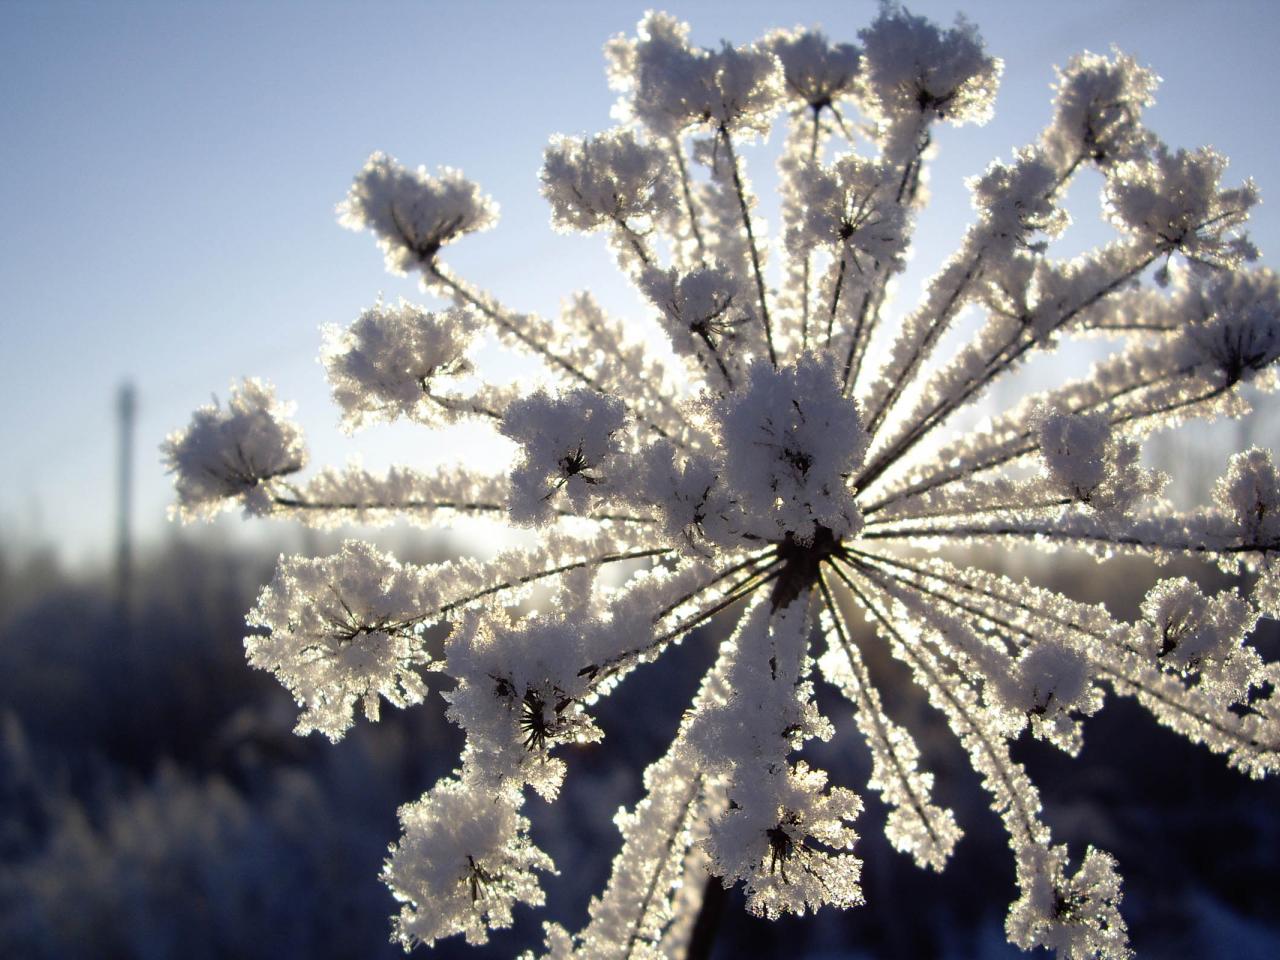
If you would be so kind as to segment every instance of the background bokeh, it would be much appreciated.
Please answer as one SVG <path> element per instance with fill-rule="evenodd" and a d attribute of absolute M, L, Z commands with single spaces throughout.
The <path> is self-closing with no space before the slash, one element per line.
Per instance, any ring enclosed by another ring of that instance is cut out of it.
<path fill-rule="evenodd" d="M 551 132 L 588 133 L 611 123 L 600 46 L 609 35 L 633 29 L 644 3 L 85 3 L 0 0 L 0 444 L 7 468 L 0 486 L 0 957 L 367 957 L 399 955 L 386 941 L 393 902 L 375 876 L 396 830 L 395 812 L 453 766 L 460 741 L 433 695 L 426 706 L 357 729 L 339 746 L 290 734 L 296 711 L 284 690 L 243 664 L 241 619 L 280 551 L 328 553 L 338 540 L 230 517 L 206 529 L 178 529 L 164 518 L 170 492 L 155 451 L 160 440 L 236 376 L 264 375 L 297 402 L 316 464 L 340 463 L 358 451 L 370 465 L 501 456 L 501 444 L 389 426 L 342 436 L 316 359 L 321 325 L 347 323 L 378 295 L 420 297 L 411 280 L 387 276 L 372 242 L 337 228 L 332 209 L 369 152 L 380 148 L 411 164 L 459 166 L 501 203 L 500 227 L 450 250 L 450 264 L 518 307 L 553 315 L 562 297 L 587 286 L 620 315 L 640 309 L 599 239 L 554 235 L 536 185 L 541 152 Z M 1118 854 L 1127 882 L 1125 909 L 1141 957 L 1270 957 L 1280 953 L 1280 925 L 1271 894 L 1280 880 L 1280 793 L 1274 783 L 1253 784 L 1156 725 L 1135 704 L 1117 700 L 1086 727 L 1086 750 L 1077 762 L 1028 743 L 1018 753 L 1042 784 L 1049 822 L 1076 853 L 1092 842 Z M 1212 144 L 1233 159 L 1227 178 L 1255 177 L 1266 199 L 1280 187 L 1280 135 L 1267 107 L 1280 83 L 1280 14 L 1271 2 L 913 2 L 911 9 L 946 22 L 964 8 L 1006 67 L 993 121 L 983 128 L 942 129 L 911 268 L 899 287 L 906 305 L 959 238 L 971 214 L 964 180 L 1032 138 L 1048 117 L 1053 66 L 1077 51 L 1120 46 L 1165 78 L 1148 123 L 1173 146 Z M 899 676 L 896 713 L 911 721 L 968 835 L 945 876 L 923 875 L 877 835 L 884 811 L 871 793 L 860 826 L 867 907 L 772 925 L 728 912 L 717 956 L 1009 957 L 999 925 L 1013 893 L 1012 866 L 998 821 L 948 733 Z M 617 847 L 612 811 L 637 797 L 641 769 L 662 750 L 714 645 L 708 630 L 617 693 L 600 713 L 609 739 L 575 757 L 565 799 L 553 807 L 534 802 L 535 835 L 561 867 L 549 884 L 549 914 L 577 929 Z M 748 40 L 777 25 L 817 24 L 844 40 L 875 16 L 874 2 L 671 3 L 701 43 Z M 1232 448 L 1280 442 L 1274 397 L 1249 421 L 1154 438 L 1147 457 L 1172 472 L 1177 496 L 1196 500 Z M 128 605 L 115 590 L 116 388 L 127 380 L 139 391 L 133 527 L 139 556 Z M 1068 557 L 989 557 L 1132 615 L 1150 570 L 1098 569 Z M 491 534 L 471 527 L 447 538 L 394 529 L 376 535 L 405 560 L 491 550 Z M 842 732 L 817 754 L 839 782 L 861 789 L 869 766 L 842 707 L 828 705 Z M 1055 252 L 1087 250 L 1111 234 L 1096 218 L 1098 181 L 1083 177 L 1069 199 L 1078 219 Z M 481 950 L 442 944 L 436 956 L 509 956 L 538 940 L 538 918 L 524 910 L 516 929 Z M 1280 213 L 1264 203 L 1252 228 L 1265 260 L 1280 247 Z M 772 143 L 745 151 L 770 222 Z"/>

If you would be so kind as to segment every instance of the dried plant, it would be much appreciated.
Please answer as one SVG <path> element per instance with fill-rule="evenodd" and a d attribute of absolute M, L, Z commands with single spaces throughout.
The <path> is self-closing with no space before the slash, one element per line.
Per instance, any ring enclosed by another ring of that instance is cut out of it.
<path fill-rule="evenodd" d="M 1137 698 L 1157 719 L 1257 778 L 1278 768 L 1277 670 L 1246 641 L 1257 620 L 1280 609 L 1280 480 L 1269 454 L 1257 448 L 1232 456 L 1210 507 L 1177 513 L 1138 458 L 1143 437 L 1193 417 L 1242 416 L 1248 389 L 1273 389 L 1280 346 L 1280 288 L 1242 231 L 1257 190 L 1219 185 L 1225 160 L 1211 150 L 1169 149 L 1141 121 L 1157 78 L 1129 57 L 1080 55 L 1061 70 L 1051 122 L 1038 139 L 971 182 L 977 218 L 905 318 L 887 319 L 892 280 L 904 269 L 936 123 L 984 122 L 1002 69 L 965 20 L 946 30 L 889 5 L 852 46 L 810 30 L 778 31 L 749 46 L 692 47 L 686 25 L 657 13 L 606 47 L 620 127 L 595 137 L 552 139 L 541 178 L 557 227 L 606 234 L 621 267 L 651 308 L 624 324 L 582 293 L 553 320 L 514 311 L 446 267 L 445 247 L 495 223 L 496 206 L 456 170 L 414 171 L 375 153 L 338 209 L 343 226 L 373 232 L 392 273 L 415 273 L 450 309 L 380 302 L 326 339 L 322 358 L 347 427 L 404 417 L 430 427 L 467 420 L 511 440 L 512 463 L 432 472 L 328 470 L 302 482 L 303 440 L 268 386 L 246 380 L 226 408 L 206 407 L 164 446 L 184 519 L 231 507 L 326 525 L 402 518 L 432 526 L 469 513 L 537 531 L 536 545 L 496 556 L 412 567 L 354 540 L 327 559 L 285 558 L 250 615 L 249 662 L 276 674 L 303 707 L 297 730 L 341 738 L 356 711 L 421 702 L 430 672 L 447 673 L 448 716 L 467 733 L 458 770 L 400 813 L 404 833 L 383 874 L 402 906 L 394 933 L 407 947 L 463 932 L 471 943 L 510 923 L 514 903 L 543 903 L 538 874 L 553 867 L 527 834 L 525 787 L 554 800 L 572 744 L 601 739 L 591 706 L 630 673 L 724 610 L 738 617 L 666 754 L 645 772 L 646 797 L 619 819 L 624 845 L 581 933 L 547 926 L 552 957 L 681 956 L 708 876 L 745 887 L 748 909 L 769 917 L 862 901 L 852 825 L 862 801 L 797 756 L 806 740 L 833 733 L 812 695 L 817 678 L 843 692 L 874 760 L 869 785 L 889 805 L 888 840 L 922 866 L 941 871 L 962 833 L 951 812 L 937 805 L 911 733 L 886 713 L 863 652 L 881 642 L 908 668 L 968 753 L 1009 833 L 1020 893 L 1006 921 L 1010 940 L 1075 958 L 1128 956 L 1115 860 L 1092 847 L 1074 859 L 1049 836 L 1037 789 L 1008 748 L 1024 732 L 1074 754 L 1106 691 Z M 949 548 L 982 544 L 1203 560 L 1240 576 L 1240 589 L 1208 594 L 1186 578 L 1155 582 L 1136 621 L 977 565 Z M 959 429 L 960 416 L 1032 355 L 1083 333 L 1110 338 L 1116 349 L 1082 378 L 1034 394 L 978 428 Z M 1069 222 L 1061 198 L 1077 173 L 1090 165 L 1105 177 L 1105 208 L 1118 239 L 1073 260 L 1054 259 L 1049 243 Z M 780 120 L 788 130 L 780 163 L 782 231 L 766 242 L 739 148 Z M 543 363 L 538 388 L 485 384 L 472 359 L 484 332 Z M 938 347 L 967 307 L 983 313 L 972 339 L 948 357 Z M 423 630 L 447 622 L 442 659 L 430 653 Z M 542 613 L 517 605 L 536 586 L 553 592 Z"/>

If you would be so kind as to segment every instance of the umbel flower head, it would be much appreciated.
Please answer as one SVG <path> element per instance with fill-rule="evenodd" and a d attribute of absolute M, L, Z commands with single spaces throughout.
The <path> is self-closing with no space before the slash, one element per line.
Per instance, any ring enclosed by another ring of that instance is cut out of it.
<path fill-rule="evenodd" d="M 902 663 L 955 734 L 1008 832 L 1019 891 L 1006 924 L 1011 941 L 1071 958 L 1128 956 L 1118 865 L 1108 853 L 1054 844 L 1037 789 L 1010 749 L 1020 736 L 1040 738 L 1073 755 L 1106 693 L 1134 698 L 1161 722 L 1256 778 L 1280 769 L 1280 666 L 1265 662 L 1248 640 L 1259 617 L 1280 615 L 1280 474 L 1267 450 L 1233 455 L 1209 505 L 1179 512 L 1160 496 L 1163 478 L 1141 467 L 1143 438 L 1192 418 L 1241 417 L 1255 393 L 1274 389 L 1280 349 L 1280 284 L 1242 231 L 1258 190 L 1224 183 L 1219 154 L 1166 146 L 1143 122 L 1157 79 L 1130 57 L 1082 55 L 1060 69 L 1051 120 L 1042 135 L 970 181 L 978 216 L 913 308 L 891 313 L 891 291 L 908 258 L 936 124 L 985 121 L 1002 68 L 967 20 L 945 29 L 888 4 L 852 44 L 810 30 L 780 31 L 748 46 L 693 47 L 687 25 L 658 12 L 606 46 L 621 127 L 592 138 L 552 138 L 540 179 L 556 227 L 604 234 L 646 308 L 624 324 L 579 293 L 554 320 L 514 310 L 451 271 L 443 248 L 494 221 L 495 206 L 457 171 L 413 172 L 375 153 L 339 209 L 343 225 L 372 232 L 393 272 L 413 272 L 448 308 L 379 303 L 325 338 L 323 361 L 347 427 L 404 417 L 429 427 L 463 420 L 513 441 L 510 468 L 327 470 L 302 480 L 303 440 L 267 386 L 247 380 L 225 408 L 205 407 L 164 445 L 184 519 L 235 506 L 320 524 L 404 520 L 435 528 L 470 513 L 536 532 L 496 558 L 411 566 L 354 541 L 330 558 L 286 557 L 250 615 L 249 660 L 275 673 L 304 707 L 298 728 L 341 737 L 356 715 L 423 700 L 429 672 L 448 674 L 448 717 L 467 734 L 457 771 L 400 813 L 404 831 L 383 872 L 401 907 L 394 933 L 407 947 L 460 933 L 473 943 L 510 921 L 516 903 L 542 904 L 539 874 L 551 869 L 519 812 L 530 790 L 554 800 L 578 744 L 606 737 L 590 711 L 631 672 L 718 616 L 737 618 L 665 754 L 644 772 L 645 797 L 618 819 L 624 842 L 584 930 L 547 929 L 553 957 L 682 956 L 707 882 L 744 885 L 748 909 L 769 916 L 860 904 L 856 793 L 799 755 L 808 741 L 834 735 L 814 696 L 819 682 L 842 694 L 874 761 L 868 785 L 888 806 L 887 839 L 924 868 L 943 870 L 963 830 L 931 794 L 935 778 L 866 666 L 877 644 Z M 959 549 L 976 544 L 1200 561 L 1238 576 L 1235 588 L 1209 593 L 1184 576 L 1156 579 L 1135 620 L 990 569 Z M 965 413 L 1029 360 L 1077 334 L 1111 338 L 1113 353 L 1082 377 L 1034 393 L 974 428 Z M 1048 242 L 1068 223 L 1062 197 L 1085 168 L 1099 172 L 1116 241 L 1067 261 Z M 788 130 L 780 164 L 782 229 L 766 237 L 738 145 L 779 123 Z M 490 386 L 470 345 L 487 332 L 546 368 L 537 388 Z M 943 355 L 966 311 L 982 318 L 966 343 Z M 447 627 L 442 657 L 427 652 L 426 629 Z M 551 593 L 542 613 L 519 606 L 534 587 Z"/>

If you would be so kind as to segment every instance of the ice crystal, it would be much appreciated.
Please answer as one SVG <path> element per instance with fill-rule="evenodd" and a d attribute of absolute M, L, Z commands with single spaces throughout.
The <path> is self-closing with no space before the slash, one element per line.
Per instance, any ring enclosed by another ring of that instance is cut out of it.
<path fill-rule="evenodd" d="M 1160 721 L 1257 778 L 1280 768 L 1280 672 L 1248 640 L 1259 617 L 1280 615 L 1280 475 L 1266 450 L 1233 455 L 1208 507 L 1179 512 L 1160 496 L 1163 479 L 1139 464 L 1143 438 L 1192 417 L 1242 416 L 1249 391 L 1274 389 L 1280 348 L 1280 279 L 1260 267 L 1244 228 L 1257 188 L 1222 185 L 1226 160 L 1213 151 L 1168 148 L 1142 121 L 1157 79 L 1129 56 L 1081 54 L 1059 71 L 1052 119 L 1040 137 L 970 181 L 978 216 L 914 308 L 891 320 L 892 283 L 906 262 L 936 124 L 985 121 L 1002 68 L 966 20 L 946 30 L 889 4 L 853 45 L 797 28 L 746 46 L 693 47 L 687 25 L 657 12 L 605 47 L 621 127 L 596 137 L 552 139 L 540 178 L 557 228 L 604 233 L 648 314 L 624 325 L 580 293 L 554 321 L 516 312 L 454 273 L 440 259 L 445 246 L 494 222 L 496 207 L 457 171 L 413 172 L 375 153 L 338 209 L 344 226 L 373 232 L 392 272 L 417 272 L 425 290 L 453 302 L 443 311 L 380 302 L 326 337 L 322 358 L 347 427 L 404 417 L 429 426 L 465 421 L 513 440 L 513 467 L 323 471 L 305 482 L 302 438 L 267 385 L 246 380 L 226 407 L 205 407 L 164 445 L 182 517 L 208 516 L 228 506 L 326 524 L 406 518 L 430 526 L 470 512 L 536 530 L 536 544 L 493 557 L 412 567 L 354 541 L 328 559 L 285 558 L 250 615 L 249 661 L 278 675 L 303 707 L 298 729 L 342 736 L 358 704 L 375 721 L 382 699 L 401 707 L 424 699 L 426 670 L 447 674 L 448 715 L 467 735 L 458 770 L 400 813 L 404 830 L 383 875 L 403 906 L 394 933 L 407 947 L 463 932 L 472 943 L 510 922 L 515 903 L 542 904 L 537 872 L 551 870 L 519 814 L 528 787 L 553 800 L 575 744 L 604 737 L 589 710 L 629 674 L 723 612 L 738 618 L 666 753 L 645 772 L 645 798 L 617 818 L 624 843 L 582 932 L 547 927 L 551 957 L 681 956 L 708 876 L 745 887 L 748 909 L 769 916 L 862 902 L 853 826 L 862 800 L 797 755 L 808 740 L 833 736 L 813 694 L 819 680 L 844 695 L 873 760 L 869 784 L 888 805 L 887 838 L 922 866 L 941 871 L 962 835 L 907 728 L 891 716 L 867 666 L 869 646 L 884 643 L 950 725 L 1008 831 L 1020 892 L 1006 923 L 1011 941 L 1071 958 L 1128 956 L 1116 861 L 1092 847 L 1075 860 L 1043 821 L 1038 790 L 1009 748 L 1025 732 L 1074 754 L 1106 691 L 1135 698 Z M 986 544 L 1201 561 L 1238 575 L 1237 587 L 1211 594 L 1183 576 L 1155 581 L 1136 620 L 985 568 L 964 547 Z M 961 416 L 1029 358 L 1077 334 L 1110 336 L 1119 346 L 1086 376 L 1033 394 L 975 428 Z M 1099 171 L 1116 241 L 1069 261 L 1053 257 L 1051 241 L 1068 225 L 1063 194 L 1085 167 Z M 780 165 L 783 229 L 766 239 L 738 145 L 768 132 L 780 115 L 788 129 Z M 546 367 L 546 385 L 530 391 L 487 384 L 471 344 L 487 331 Z M 975 332 L 948 356 L 939 350 L 969 307 L 982 316 Z M 535 586 L 552 590 L 551 606 L 532 612 L 517 604 Z M 447 627 L 442 659 L 428 654 L 427 628 Z"/>

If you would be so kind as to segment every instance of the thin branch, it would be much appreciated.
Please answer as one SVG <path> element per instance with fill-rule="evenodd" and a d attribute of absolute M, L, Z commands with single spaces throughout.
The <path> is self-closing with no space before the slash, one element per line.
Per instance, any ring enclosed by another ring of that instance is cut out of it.
<path fill-rule="evenodd" d="M 615 217 L 614 221 L 623 236 L 637 256 L 645 266 L 654 266 L 654 259 L 645 246 L 639 234 L 621 217 Z"/>
<path fill-rule="evenodd" d="M 307 499 L 295 491 L 292 496 L 271 493 L 271 502 L 278 506 L 293 510 L 325 512 L 330 511 L 373 512 L 449 510 L 467 513 L 482 513 L 505 512 L 509 508 L 506 504 L 444 500 L 412 500 L 392 502 L 373 500 L 324 501 Z M 582 514 L 563 508 L 555 508 L 554 513 L 560 517 L 581 519 L 603 522 L 630 523 L 651 525 L 658 522 L 652 517 L 613 513 L 594 513 Z"/>
<path fill-rule="evenodd" d="M 709 608 L 694 615 L 674 628 L 662 634 L 640 647 L 618 654 L 601 664 L 584 668 L 583 675 L 589 675 L 596 685 L 618 673 L 626 666 L 652 653 L 673 640 L 699 627 L 719 613 L 777 579 L 781 572 L 782 561 L 775 561 L 771 566 L 756 571 L 729 589 L 730 593 Z"/>
<path fill-rule="evenodd" d="M 766 551 L 762 551 L 738 563 L 720 571 L 712 578 L 668 604 L 652 617 L 656 623 L 681 606 L 712 586 L 745 569 L 761 567 L 770 560 Z M 753 569 L 752 574 L 758 572 Z"/>
<path fill-rule="evenodd" d="M 1128 270 L 1115 277 L 1080 303 L 1065 312 L 1050 329 L 1038 334 L 1034 332 L 1019 345 L 1018 339 L 1026 333 L 1027 327 L 1021 327 L 984 362 L 983 374 L 970 380 L 957 394 L 941 397 L 928 412 L 900 439 L 880 454 L 872 465 L 859 477 L 858 487 L 865 489 L 930 433 L 983 389 L 1015 365 L 1028 352 L 1048 341 L 1052 334 L 1063 327 L 1082 312 L 1114 292 L 1146 268 L 1157 257 L 1154 253 L 1142 259 Z M 895 400 L 891 400 L 882 409 L 886 417 Z"/>
<path fill-rule="evenodd" d="M 704 343 L 718 367 L 728 389 L 732 390 L 734 385 L 732 377 L 725 362 L 709 332 L 704 327 L 695 331 Z"/>
<path fill-rule="evenodd" d="M 807 351 L 809 340 L 810 294 L 812 258 L 812 250 L 806 249 L 803 260 L 802 273 L 802 306 L 801 331 L 802 351 Z M 816 165 L 819 145 L 821 106 L 812 108 L 809 154 L 809 167 Z"/>
<path fill-rule="evenodd" d="M 414 500 L 391 503 L 380 501 L 324 501 L 304 499 L 300 496 L 288 496 L 273 494 L 270 501 L 278 506 L 296 510 L 311 511 L 338 511 L 451 510 L 461 512 L 504 512 L 507 508 L 505 504 L 443 500 Z"/>
<path fill-rule="evenodd" d="M 604 554 L 597 557 L 576 561 L 508 580 L 455 600 L 450 601 L 422 618 L 427 619 L 432 616 L 441 616 L 486 597 L 560 574 L 593 566 L 600 566 L 623 561 L 660 557 L 672 552 L 671 548 L 657 548 L 647 550 Z"/>
<path fill-rule="evenodd" d="M 464 398 L 455 398 L 445 397 L 432 393 L 429 387 L 427 376 L 419 377 L 419 384 L 425 398 L 435 403 L 443 409 L 453 412 L 461 411 L 489 418 L 501 422 L 504 418 L 504 413 L 474 403 Z"/>
<path fill-rule="evenodd" d="M 968 592 L 977 594 L 1036 619 L 1069 629 L 1091 639 L 1119 646 L 1127 653 L 1127 648 L 1117 644 L 1108 634 L 1031 606 L 1024 601 L 967 583 L 958 578 L 948 577 L 935 571 L 921 570 L 899 560 L 855 551 L 848 551 L 861 557 L 917 571 L 920 575 L 947 583 Z M 1135 689 L 1224 735 L 1250 746 L 1266 750 L 1276 750 L 1278 745 L 1253 738 L 1211 716 L 1200 713 L 1112 666 L 1086 645 L 1080 648 L 1095 670 Z M 942 593 L 915 585 L 916 589 L 928 593 L 941 601 L 987 620 L 1021 636 L 1030 645 L 1038 636 L 1027 629 L 987 611 L 976 609 Z"/>
<path fill-rule="evenodd" d="M 867 324 L 868 314 L 878 314 L 884 295 L 885 289 L 882 283 L 864 293 L 850 338 L 850 342 L 843 369 L 842 380 L 842 393 L 847 397 L 858 381 L 866 351 L 870 328 Z M 868 338 L 863 336 L 864 330 L 868 331 Z"/>
<path fill-rule="evenodd" d="M 925 805 L 914 789 L 886 728 L 882 711 L 872 699 L 870 675 L 860 655 L 856 650 L 843 621 L 843 616 L 826 580 L 825 574 L 821 574 L 818 587 L 831 614 L 838 641 L 843 649 L 851 670 L 855 675 L 859 700 L 858 710 L 868 718 L 873 732 L 883 753 L 889 757 L 895 773 L 932 842 L 939 846 L 941 840 L 925 812 Z"/>
<path fill-rule="evenodd" d="M 695 776 L 690 791 L 681 804 L 678 815 L 673 819 L 672 828 L 668 831 L 664 851 L 664 857 L 656 859 L 632 927 L 623 958 L 627 960 L 631 960 L 636 946 L 642 939 L 642 925 L 657 892 L 657 884 L 675 849 L 677 841 L 689 828 L 696 813 L 696 807 L 703 790 L 704 776 L 700 774 Z M 646 942 L 653 943 L 653 939 L 645 938 Z"/>
<path fill-rule="evenodd" d="M 1024 835 L 1024 842 L 1031 846 L 1038 843 L 1037 819 L 1024 803 L 1021 791 L 1015 786 L 1007 768 L 1008 760 L 1007 752 L 997 750 L 984 730 L 969 715 L 966 705 L 959 701 L 948 682 L 940 676 L 926 658 L 922 657 L 894 625 L 887 615 L 834 563 L 831 567 L 854 595 L 896 642 L 898 655 L 912 664 L 927 680 L 931 689 L 949 704 L 952 723 L 964 724 L 976 744 L 987 757 L 989 767 L 1002 783 L 1008 802 L 1008 808 Z"/>
<path fill-rule="evenodd" d="M 865 575 L 879 583 L 882 589 L 889 593 L 891 588 L 884 582 L 887 576 L 908 588 L 972 616 L 986 620 L 995 625 L 1023 635 L 1027 639 L 1032 640 L 1036 637 L 1029 631 L 1006 620 L 924 584 L 899 572 L 882 569 L 858 558 L 866 554 L 855 555 L 850 554 L 848 561 L 856 567 Z M 1006 645 L 1005 652 L 1009 651 Z"/>
<path fill-rule="evenodd" d="M 867 517 L 899 501 L 957 482 L 1016 460 L 1037 450 L 1039 445 L 1031 439 L 1035 431 L 1027 428 L 1016 439 L 1024 441 L 1011 449 L 978 462 L 958 472 L 952 469 L 921 480 L 896 493 L 886 496 L 865 508 L 862 514 Z M 1069 413 L 1086 413 L 1112 403 L 1128 395 L 1186 375 L 1187 370 L 1164 373 L 1071 408 Z M 1124 415 L 1114 415 L 1110 421 L 1112 425 L 1134 422 L 1141 419 L 1211 400 L 1224 393 L 1230 388 L 1222 384 L 1201 395 L 1170 406 L 1159 407 L 1144 411 L 1140 409 Z"/>
<path fill-rule="evenodd" d="M 826 343 L 829 349 L 834 336 L 834 328 L 840 299 L 847 269 L 848 255 L 843 249 L 841 252 L 828 313 L 828 320 L 826 332 Z M 864 306 L 867 301 L 864 297 Z"/>
<path fill-rule="evenodd" d="M 1057 499 L 1032 503 L 1005 503 L 964 508 L 952 507 L 931 512 L 915 512 L 901 513 L 888 517 L 878 517 L 865 521 L 866 528 L 906 521 L 929 520 L 1010 511 L 1025 511 L 1041 509 L 1049 509 L 1068 505 L 1078 502 L 1072 498 L 1065 497 Z"/>
<path fill-rule="evenodd" d="M 892 530 L 863 532 L 862 539 L 906 539 L 998 537 L 1008 537 L 1035 540 L 1040 539 L 1082 543 L 1094 543 L 1117 547 L 1134 547 L 1140 550 L 1167 550 L 1192 554 L 1214 554 L 1263 553 L 1278 549 L 1275 544 L 1245 543 L 1214 546 L 1187 540 L 1163 542 L 1131 535 L 1118 535 L 1026 526 L 990 526 L 898 528 Z"/>
<path fill-rule="evenodd" d="M 985 251 L 980 247 L 973 255 L 964 272 L 932 319 L 923 337 L 916 345 L 903 370 L 884 396 L 876 405 L 868 423 L 868 434 L 875 435 L 909 385 L 914 382 L 915 375 L 947 328 L 954 310 L 960 305 L 962 296 L 980 273 Z"/>
<path fill-rule="evenodd" d="M 718 131 L 721 141 L 725 146 L 735 191 L 746 234 L 761 309 L 761 313 L 771 364 L 777 367 L 777 356 L 774 345 L 765 284 L 750 213 L 749 206 L 739 170 L 738 161 L 733 145 L 731 136 L 726 126 L 722 124 Z"/>
<path fill-rule="evenodd" d="M 616 396 L 616 391 L 610 391 L 595 378 L 570 361 L 554 352 L 544 344 L 532 338 L 509 317 L 486 300 L 472 292 L 462 283 L 447 273 L 443 267 L 433 261 L 423 261 L 422 270 L 451 291 L 456 298 L 471 305 L 533 352 L 554 366 L 562 370 L 599 393 Z M 670 440 L 683 449 L 687 448 L 685 443 L 654 422 L 637 414 L 633 414 L 659 436 Z"/>
<path fill-rule="evenodd" d="M 698 250 L 699 259 L 705 266 L 706 260 L 706 248 L 699 225 L 699 216 L 693 195 L 686 161 L 678 136 L 673 135 L 669 141 L 672 152 L 675 159 L 687 212 L 689 225 Z"/>

